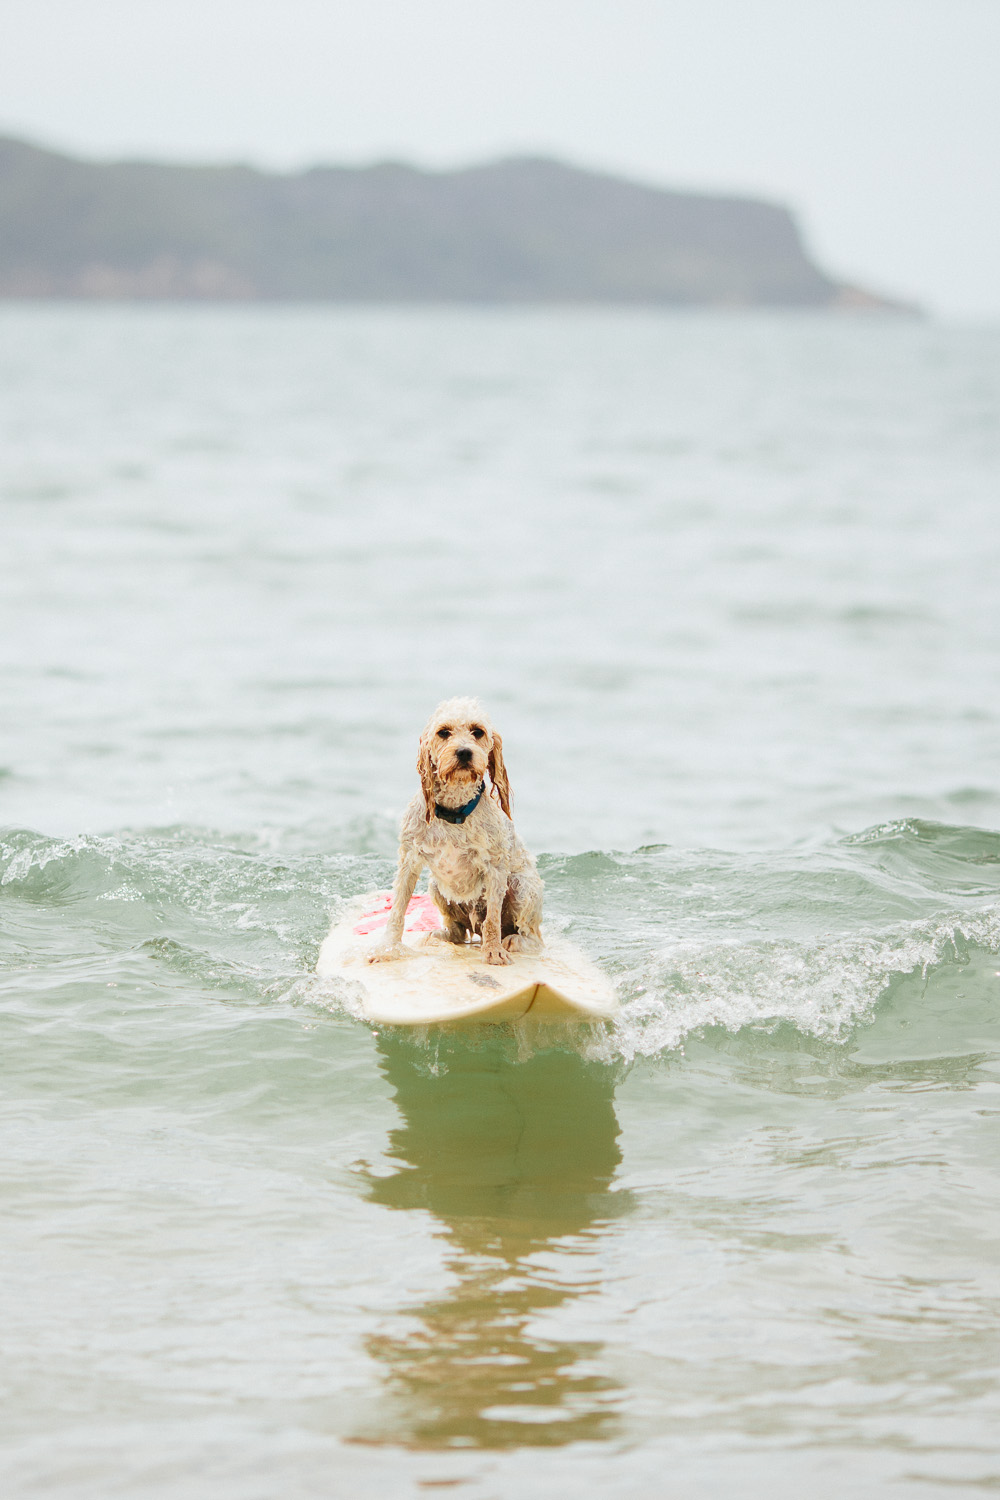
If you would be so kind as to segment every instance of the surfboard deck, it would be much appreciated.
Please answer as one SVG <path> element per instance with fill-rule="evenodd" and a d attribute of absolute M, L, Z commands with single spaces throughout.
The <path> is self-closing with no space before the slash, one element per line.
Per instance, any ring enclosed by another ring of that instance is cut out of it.
<path fill-rule="evenodd" d="M 369 953 L 382 941 L 391 906 L 391 893 L 378 891 L 357 901 L 342 918 L 334 923 L 321 948 L 316 968 L 320 977 L 348 979 L 361 987 L 361 1016 L 371 1023 L 402 1026 L 517 1021 L 529 1016 L 532 1020 L 594 1022 L 613 1017 L 618 1005 L 610 982 L 585 955 L 562 937 L 546 937 L 543 952 L 537 955 L 512 954 L 509 966 L 486 965 L 479 944 L 453 945 L 433 936 L 442 926 L 439 912 L 428 895 L 413 896 L 409 905 L 404 930 L 405 958 L 374 964 L 367 963 Z"/>

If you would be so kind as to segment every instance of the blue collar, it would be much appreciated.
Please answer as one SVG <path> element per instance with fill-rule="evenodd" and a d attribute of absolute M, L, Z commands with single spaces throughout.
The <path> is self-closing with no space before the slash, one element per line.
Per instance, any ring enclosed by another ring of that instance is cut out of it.
<path fill-rule="evenodd" d="M 485 787 L 485 781 L 480 786 L 476 795 L 473 799 L 462 807 L 454 808 L 445 807 L 440 804 L 435 803 L 435 812 L 436 816 L 447 822 L 462 825 L 478 805 L 484 793 Z"/>

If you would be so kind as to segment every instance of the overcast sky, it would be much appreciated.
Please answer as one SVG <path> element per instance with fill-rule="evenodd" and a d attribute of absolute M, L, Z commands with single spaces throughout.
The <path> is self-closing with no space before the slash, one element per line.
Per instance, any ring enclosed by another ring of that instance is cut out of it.
<path fill-rule="evenodd" d="M 0 131 L 89 155 L 252 161 L 271 166 L 400 158 L 427 165 L 456 165 L 504 154 L 545 153 L 664 184 L 760 194 L 792 205 L 823 268 L 886 292 L 916 298 L 946 316 L 1000 318 L 1000 0 L 492 0 L 146 0 L 0 0 Z"/>

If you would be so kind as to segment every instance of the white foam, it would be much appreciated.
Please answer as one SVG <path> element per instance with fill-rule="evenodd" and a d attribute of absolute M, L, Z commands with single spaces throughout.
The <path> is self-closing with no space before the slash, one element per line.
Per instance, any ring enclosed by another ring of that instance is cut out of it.
<path fill-rule="evenodd" d="M 831 936 L 807 942 L 773 940 L 751 943 L 671 944 L 619 978 L 619 989 L 625 998 L 620 1015 L 608 1032 L 589 1046 L 587 1054 L 606 1061 L 655 1055 L 679 1048 L 690 1034 L 715 1025 L 734 1033 L 746 1027 L 765 1027 L 785 1020 L 807 1035 L 834 1040 L 844 1037 L 855 1024 L 867 1017 L 893 978 L 929 968 L 946 960 L 960 939 L 993 952 L 1000 951 L 1000 908 L 973 915 L 954 915 L 897 925 L 880 934 Z"/>

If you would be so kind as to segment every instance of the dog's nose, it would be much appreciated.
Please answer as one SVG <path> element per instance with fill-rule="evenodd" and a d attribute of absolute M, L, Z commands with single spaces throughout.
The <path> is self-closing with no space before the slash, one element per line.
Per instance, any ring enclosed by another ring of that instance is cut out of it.
<path fill-rule="evenodd" d="M 467 764 L 471 761 L 473 752 L 470 748 L 464 747 L 457 751 L 456 758 L 461 764 Z"/>

